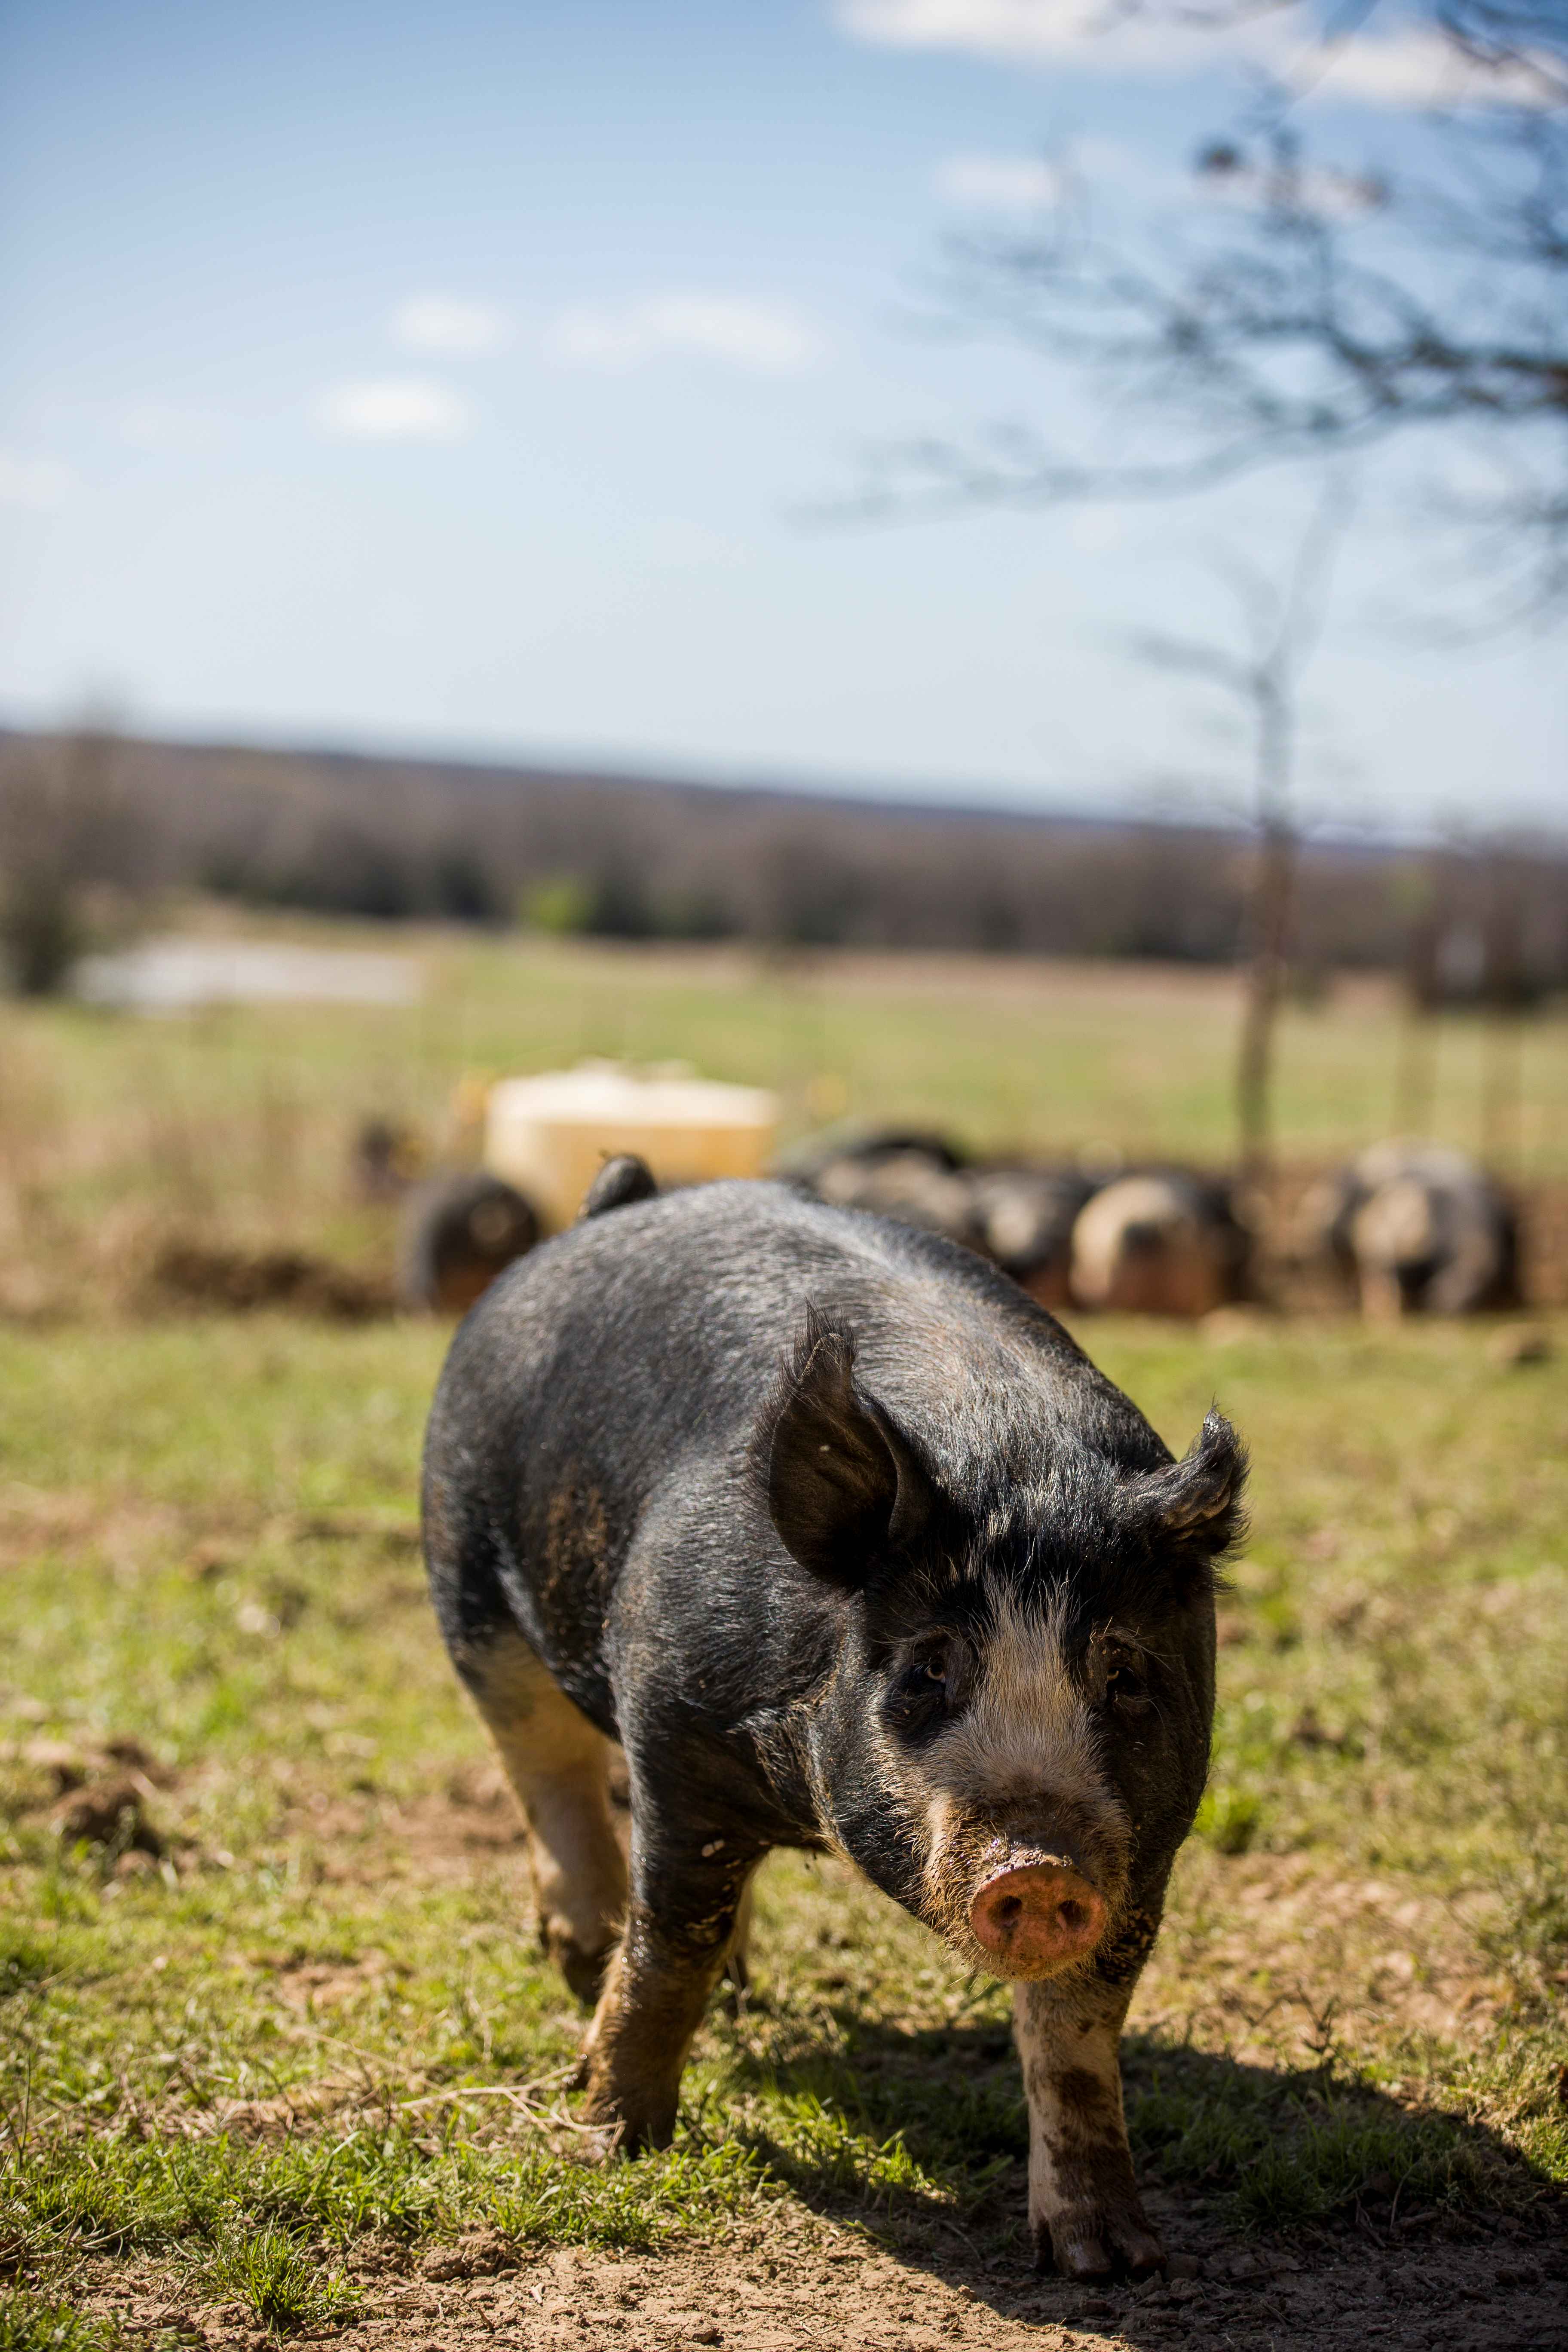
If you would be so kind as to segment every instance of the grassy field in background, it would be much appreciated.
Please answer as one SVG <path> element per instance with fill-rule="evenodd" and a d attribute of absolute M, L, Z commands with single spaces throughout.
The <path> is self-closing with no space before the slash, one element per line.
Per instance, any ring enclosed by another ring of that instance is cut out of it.
<path fill-rule="evenodd" d="M 166 1021 L 0 1002 L 0 2352 L 79 2352 L 110 2338 L 151 2280 L 172 2341 L 321 2327 L 385 2303 L 388 2279 L 484 2226 L 511 2248 L 709 2248 L 830 2224 L 904 2248 L 968 2248 L 1010 2276 L 1023 2259 L 1023 2101 L 998 1990 L 837 1866 L 776 1857 L 760 1899 L 759 1988 L 741 2015 L 718 2010 L 703 2029 L 674 2150 L 604 2170 L 583 2162 L 563 2078 L 583 2021 L 537 1962 L 522 1853 L 506 1794 L 433 1633 L 413 1535 L 419 1432 L 446 1335 L 413 1321 L 352 1328 L 272 1314 L 173 1319 L 142 1280 L 171 1237 L 283 1244 L 384 1269 L 396 1212 L 354 1198 L 348 1152 L 373 1113 L 414 1118 L 446 1150 L 458 1082 L 605 1055 L 776 1087 L 792 1139 L 829 1115 L 930 1124 L 977 1147 L 1224 1162 L 1237 1009 L 1233 976 L 1155 969 L 745 954 L 257 920 L 250 935 L 413 954 L 426 993 L 410 1011 L 234 1007 Z M 1253 1446 L 1257 1532 L 1223 1612 L 1216 1769 L 1141 1995 L 1129 2063 L 1131 2126 L 1163 2228 L 1187 2247 L 1249 2232 L 1531 2228 L 1568 2177 L 1568 1320 L 1548 1318 L 1557 1355 L 1508 1364 L 1487 1325 L 1367 1333 L 1348 1322 L 1230 1320 L 1218 1333 L 1086 1320 L 1095 1357 L 1184 1445 L 1216 1391 Z M 1280 1025 L 1277 1129 L 1283 1158 L 1319 1166 L 1391 1130 L 1408 1045 L 1392 993 L 1346 982 Z M 1559 1190 L 1568 1176 L 1568 1012 L 1538 1016 L 1514 1037 L 1517 1115 L 1499 1128 L 1479 1023 L 1430 1024 L 1432 1133 L 1477 1149 L 1489 1084 L 1507 1173 Z M 131 1772 L 138 1812 L 103 1843 L 72 1827 L 76 1782 Z"/>
<path fill-rule="evenodd" d="M 230 1007 L 162 1021 L 112 1016 L 67 1005 L 0 1004 L 0 1253 L 99 1266 L 109 1283 L 154 1233 L 174 1229 L 301 1243 L 355 1257 L 386 1251 L 389 1222 L 353 1206 L 344 1178 L 355 1123 L 371 1112 L 417 1118 L 438 1148 L 449 1138 L 453 1090 L 465 1073 L 521 1073 L 595 1055 L 689 1063 L 702 1074 L 778 1089 L 788 1139 L 831 1115 L 931 1124 L 983 1150 L 1015 1145 L 1048 1156 L 1089 1150 L 1224 1163 L 1232 1153 L 1231 1076 L 1239 1004 L 1235 975 L 1162 967 L 1057 965 L 1004 959 L 834 956 L 771 960 L 742 950 L 647 949 L 336 924 L 256 920 L 252 935 L 405 950 L 419 960 L 426 994 L 415 1008 Z M 1350 981 L 1282 1016 L 1276 1120 L 1284 1160 L 1321 1166 L 1397 1129 L 1407 1035 L 1392 991 L 1378 982 Z M 1527 1182 L 1568 1178 L 1568 1007 L 1531 1017 L 1490 1065 L 1502 1173 Z M 1423 1047 L 1433 1077 L 1424 1129 L 1473 1151 L 1485 1141 L 1489 1055 L 1482 1022 L 1455 1013 L 1426 1024 Z"/>
<path fill-rule="evenodd" d="M 523 1856 L 482 1738 L 436 1641 L 412 1539 L 416 1447 L 445 1334 L 405 1323 L 348 1331 L 266 1318 L 0 1334 L 0 2252 L 36 2294 L 106 2311 L 154 2274 L 196 2329 L 216 2306 L 275 2328 L 319 2329 L 371 2298 L 423 2248 L 485 2224 L 517 2246 L 703 2243 L 819 2217 L 903 2244 L 953 2231 L 982 2255 L 1022 2260 L 1024 2115 L 1001 1990 L 961 1976 L 933 1939 L 836 1866 L 776 1856 L 763 1874 L 753 2003 L 704 2028 L 671 2152 L 601 2170 L 583 2163 L 562 2081 L 582 2021 L 531 1946 Z M 1179 1448 L 1216 1391 L 1255 1448 L 1255 1536 L 1222 1611 L 1222 1695 L 1214 1782 L 1133 2019 L 1129 2103 L 1141 2166 L 1179 2243 L 1404 2212 L 1461 2234 L 1568 2185 L 1568 1881 L 1560 1832 L 1568 1811 L 1568 1403 L 1558 1361 L 1501 1368 L 1483 1328 L 1264 1327 L 1218 1346 L 1184 1330 L 1101 1321 L 1081 1335 Z M 70 1761 L 119 1740 L 140 1744 L 151 1853 L 60 1839 L 51 1804 Z M 70 2345 L 74 2320 L 53 2336 L 16 2302 L 11 2346 Z M 522 2098 L 460 2093 L 524 2084 Z"/>

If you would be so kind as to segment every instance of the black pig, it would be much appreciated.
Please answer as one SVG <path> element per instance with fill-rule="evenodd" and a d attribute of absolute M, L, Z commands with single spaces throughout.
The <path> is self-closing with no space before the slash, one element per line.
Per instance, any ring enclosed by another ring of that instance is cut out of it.
<path fill-rule="evenodd" d="M 1214 1695 L 1214 1564 L 1237 1533 L 1245 1459 L 1234 1431 L 1215 1413 L 1181 1463 L 1047 1314 L 980 1258 L 943 1240 L 760 1183 L 720 1183 L 593 1214 L 507 1273 L 458 1329 L 434 1402 L 424 1468 L 425 1548 L 448 1648 L 487 1721 L 527 1814 L 544 1942 L 579 1994 L 600 1993 L 584 2055 L 589 2113 L 637 2147 L 669 2138 L 686 2052 L 734 1939 L 750 1875 L 772 1845 L 838 1852 L 945 1939 L 965 1965 L 1011 1979 L 1030 2117 L 1029 2217 L 1040 2256 L 1083 2278 L 1163 2263 L 1135 2188 L 1122 2112 L 1118 2040 L 1133 1986 L 1156 1935 L 1168 1874 L 1205 1787 Z M 624 1748 L 632 1810 L 628 1871 L 608 1798 L 615 1742 Z"/>

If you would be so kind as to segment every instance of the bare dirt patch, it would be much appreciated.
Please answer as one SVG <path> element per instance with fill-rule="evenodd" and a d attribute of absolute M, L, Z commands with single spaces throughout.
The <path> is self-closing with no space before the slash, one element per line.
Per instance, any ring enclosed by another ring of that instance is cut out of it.
<path fill-rule="evenodd" d="M 1486 1967 L 1475 1938 L 1489 1910 L 1480 1895 L 1447 1901 L 1394 1874 L 1379 1876 L 1326 1866 L 1321 1855 L 1219 1856 L 1191 1847 L 1184 1857 L 1185 1908 L 1157 1945 L 1134 2010 L 1134 2025 L 1224 2046 L 1236 2057 L 1301 2064 L 1321 2052 L 1324 2032 L 1354 2046 L 1365 2023 L 1375 2021 L 1377 2040 L 1434 2036 L 1451 2041 L 1489 2027 L 1508 2003 L 1508 1984 Z"/>
<path fill-rule="evenodd" d="M 272 1307 L 338 1320 L 360 1321 L 394 1313 L 396 1302 L 390 1283 L 338 1264 L 312 1251 L 280 1248 L 253 1250 L 182 1241 L 169 1241 L 157 1253 L 146 1276 L 145 1296 L 149 1307 L 199 1307 L 239 1313 Z"/>
<path fill-rule="evenodd" d="M 341 2341 L 418 2352 L 462 2352 L 490 2344 L 542 2352 L 670 2352 L 688 2346 L 726 2347 L 729 2352 L 795 2352 L 864 2345 L 877 2352 L 1110 2352 L 1110 2347 L 1259 2346 L 1276 2352 L 1318 2352 L 1374 2341 L 1396 2352 L 1556 2352 L 1568 2342 L 1568 2238 L 1499 2232 L 1454 2243 L 1420 2231 L 1398 2239 L 1373 2232 L 1314 2248 L 1252 2243 L 1212 2249 L 1199 2275 L 1092 2291 L 1027 2274 L 1014 2260 L 978 2260 L 961 2244 L 887 2246 L 807 2224 L 793 2231 L 740 2236 L 732 2245 L 648 2256 L 562 2249 L 521 2261 L 490 2232 L 439 2249 L 405 2268 L 398 2252 L 368 2248 L 345 2267 L 361 2297 L 354 2326 Z M 172 2330 L 189 2343 L 241 2347 L 273 2340 L 233 2309 L 195 2310 L 149 2271 L 95 2281 L 86 2303 L 142 2336 Z"/>

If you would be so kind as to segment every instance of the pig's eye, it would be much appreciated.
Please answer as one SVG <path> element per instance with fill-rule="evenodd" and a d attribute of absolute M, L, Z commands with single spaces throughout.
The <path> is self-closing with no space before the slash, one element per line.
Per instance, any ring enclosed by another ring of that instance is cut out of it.
<path fill-rule="evenodd" d="M 900 1679 L 900 1689 L 914 1702 L 928 1702 L 945 1696 L 952 1677 L 952 1661 L 944 1650 L 919 1658 L 910 1665 Z"/>
<path fill-rule="evenodd" d="M 1108 1662 L 1105 1696 L 1107 1702 L 1129 1716 L 1141 1716 L 1149 1713 L 1153 1704 L 1143 1676 L 1126 1655 L 1117 1655 Z"/>
<path fill-rule="evenodd" d="M 948 1643 L 921 1652 L 905 1664 L 889 1689 L 885 1705 L 889 1722 L 902 1737 L 916 1739 L 934 1733 L 963 1702 L 964 1654 L 961 1643 Z"/>

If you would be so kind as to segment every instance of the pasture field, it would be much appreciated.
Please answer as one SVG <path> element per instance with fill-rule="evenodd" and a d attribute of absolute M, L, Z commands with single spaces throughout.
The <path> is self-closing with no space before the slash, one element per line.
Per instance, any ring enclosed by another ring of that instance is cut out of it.
<path fill-rule="evenodd" d="M 258 2343 L 268 2333 L 415 2345 L 835 2345 L 1558 2343 L 1568 2280 L 1568 1878 L 1561 1831 L 1568 1811 L 1568 1399 L 1558 1360 L 1503 1366 L 1486 1326 L 1367 1333 L 1350 1324 L 1259 1325 L 1217 1343 L 1184 1329 L 1086 1321 L 1080 1335 L 1180 1447 L 1216 1391 L 1255 1448 L 1255 1533 L 1222 1610 L 1222 1698 L 1214 1779 L 1134 2019 L 1128 2069 L 1132 2136 L 1153 2208 L 1174 2247 L 1206 2261 L 1204 2278 L 1092 2294 L 1028 2275 L 1022 2239 L 1024 2118 L 1001 1990 L 961 1976 L 931 1937 L 834 1865 L 775 1856 L 763 1877 L 756 1994 L 740 2016 L 716 2009 L 701 2036 L 671 2152 L 604 2168 L 584 2162 L 563 2080 L 582 2020 L 532 1948 L 524 1862 L 508 1801 L 433 1632 L 414 1543 L 415 1461 L 444 1333 L 391 1321 L 353 1330 L 267 1316 L 0 1331 L 1 1998 L 5 2020 L 0 2342 L 17 2347 Z M 108 1847 L 69 1833 L 73 1781 L 131 1769 L 141 1784 Z"/>
<path fill-rule="evenodd" d="M 1549 1307 L 1534 1359 L 1491 1324 L 1369 1332 L 1342 1318 L 1231 1317 L 1208 1332 L 1086 1318 L 1079 1335 L 1180 1450 L 1216 1393 L 1253 1445 L 1255 1532 L 1222 1609 L 1221 1707 L 1212 1786 L 1134 2012 L 1127 2075 L 1132 2137 L 1155 2217 L 1204 2275 L 1095 2294 L 1029 2276 L 1023 2236 L 1024 2105 L 1000 1990 L 962 1978 L 931 1937 L 835 1865 L 775 1856 L 763 1874 L 754 1995 L 703 2029 L 672 2151 L 606 2168 L 589 2163 L 566 2081 L 582 2017 L 535 1954 L 516 1817 L 434 1633 L 415 1542 L 417 1445 L 446 1333 L 427 1323 L 171 1312 L 147 1274 L 171 1239 L 307 1249 L 384 1277 L 395 1213 L 353 1200 L 346 1150 L 365 1114 L 416 1117 L 441 1145 L 458 1079 L 607 1054 L 778 1087 L 791 1136 L 829 1114 L 937 1125 L 973 1144 L 1225 1160 L 1237 992 L 1228 976 L 1184 971 L 604 947 L 256 919 L 254 935 L 414 952 L 427 982 L 416 1009 L 234 1008 L 162 1022 L 0 1003 L 0 2352 L 326 2338 L 462 2352 L 484 2343 L 657 2348 L 1216 2344 L 1561 2346 L 1568 2295 L 1568 1317 Z M 1279 1039 L 1279 1150 L 1300 1171 L 1387 1133 L 1424 1066 L 1430 1132 L 1474 1150 L 1486 1127 L 1538 1199 L 1568 1201 L 1568 1013 L 1542 1014 L 1495 1052 L 1477 1021 L 1446 1016 L 1412 1045 L 1387 990 L 1357 981 L 1287 1013 Z"/>

